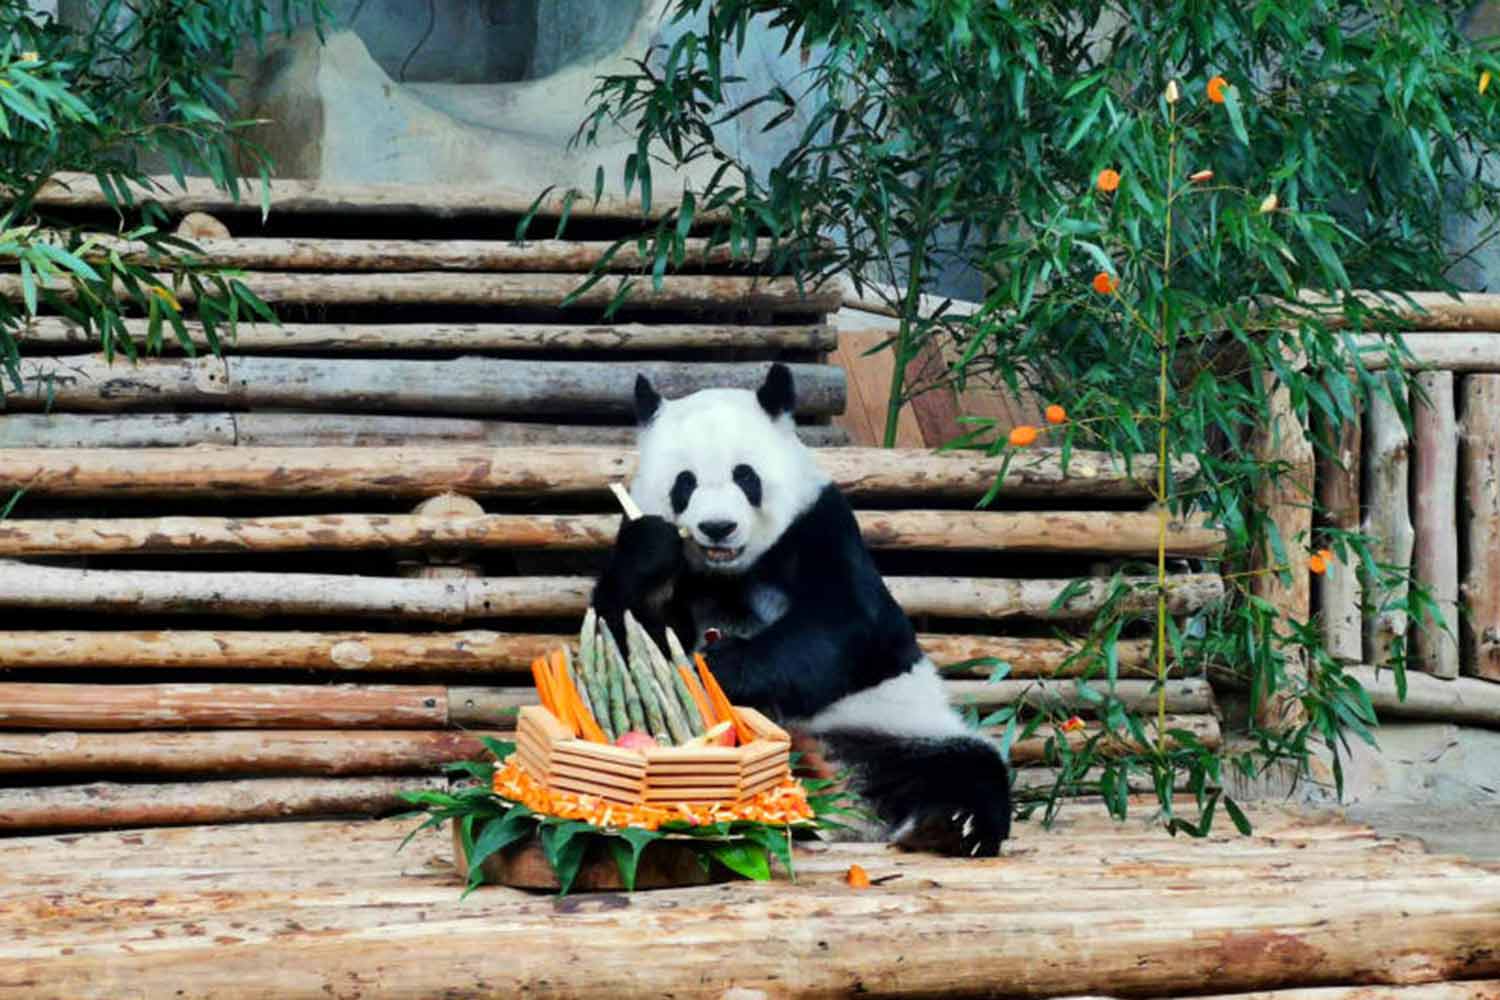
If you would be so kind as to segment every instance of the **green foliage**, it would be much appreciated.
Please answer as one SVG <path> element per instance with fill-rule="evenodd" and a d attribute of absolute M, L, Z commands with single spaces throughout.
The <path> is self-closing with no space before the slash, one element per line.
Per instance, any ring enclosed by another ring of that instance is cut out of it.
<path fill-rule="evenodd" d="M 269 162 L 243 133 L 252 122 L 235 119 L 228 87 L 234 55 L 247 41 L 259 44 L 268 32 L 268 0 L 203 3 L 192 0 L 103 0 L 93 5 L 91 25 L 66 25 L 53 16 L 29 11 L 27 0 L 0 0 L 0 159 L 0 189 L 6 201 L 0 212 L 0 266 L 20 276 L 21 302 L 0 298 L 0 356 L 6 378 L 0 381 L 0 394 L 23 389 L 18 337 L 43 302 L 97 336 L 106 355 L 159 349 L 165 327 L 192 353 L 178 295 L 191 288 L 207 340 L 215 350 L 241 317 L 272 319 L 269 309 L 231 273 L 205 266 L 194 246 L 165 232 L 166 214 L 155 204 L 138 205 L 139 190 L 152 172 L 204 175 L 238 196 L 241 163 L 262 178 L 262 209 L 267 206 Z M 69 171 L 91 176 L 120 215 L 118 228 L 65 221 L 39 210 L 35 198 L 48 179 Z M 281 0 L 278 6 L 284 24 L 306 8 L 321 25 L 324 0 Z M 120 317 L 133 312 L 149 317 L 145 343 L 133 342 Z M 124 255 L 122 241 L 131 241 L 145 260 Z M 139 207 L 139 225 L 123 223 Z"/>
<path fill-rule="evenodd" d="M 1387 336 L 1372 349 L 1392 359 L 1384 374 L 1370 371 L 1351 334 L 1392 330 L 1391 300 L 1352 296 L 1353 290 L 1451 289 L 1450 268 L 1469 248 L 1449 249 L 1444 222 L 1461 215 L 1493 220 L 1500 192 L 1480 168 L 1496 145 L 1500 88 L 1484 88 L 1500 61 L 1460 32 L 1464 4 L 1262 0 L 1247 4 L 928 0 L 677 0 L 673 44 L 642 61 L 635 73 L 602 79 L 578 138 L 590 141 L 607 121 L 622 122 L 639 137 L 623 182 L 649 200 L 652 157 L 674 168 L 707 162 L 713 180 L 692 194 L 697 213 L 720 213 L 710 237 L 741 253 L 768 248 L 772 266 L 814 284 L 839 274 L 870 282 L 900 315 L 887 442 L 892 442 L 909 362 L 932 340 L 952 349 L 956 384 L 986 373 L 1065 405 L 1071 420 L 1046 432 L 1065 457 L 1079 447 L 1200 464 L 1190 482 L 1156 484 L 1162 516 L 1204 518 L 1223 528 L 1229 543 L 1217 568 L 1229 584 L 1228 599 L 1177 624 L 1158 614 L 1155 628 L 1126 612 L 1126 566 L 1079 659 L 1104 735 L 1069 745 L 1058 714 L 989 716 L 1009 741 L 1050 728 L 1049 758 L 1062 777 L 1037 799 L 1051 813 L 1063 793 L 1095 791 L 1120 814 L 1132 779 L 1154 791 L 1173 831 L 1205 833 L 1220 802 L 1238 826 L 1244 815 L 1221 794 L 1224 758 L 1154 720 L 1125 711 L 1113 694 L 1120 638 L 1154 633 L 1159 680 L 1214 670 L 1245 685 L 1254 708 L 1275 698 L 1299 703 L 1306 721 L 1287 730 L 1259 730 L 1226 761 L 1248 775 L 1277 760 L 1304 763 L 1319 746 L 1331 752 L 1336 782 L 1346 738 L 1373 740 L 1374 713 L 1361 687 L 1322 650 L 1316 623 L 1288 622 L 1257 591 L 1257 581 L 1306 573 L 1309 552 L 1332 548 L 1332 572 L 1361 572 L 1370 609 L 1403 602 L 1417 621 L 1432 602 L 1418 587 L 1396 603 L 1388 590 L 1408 569 L 1378 564 L 1368 538 L 1318 525 L 1312 537 L 1282 538 L 1259 496 L 1288 469 L 1256 435 L 1277 430 L 1271 402 L 1283 389 L 1298 420 L 1338 430 L 1376 393 L 1401 390 L 1403 345 Z M 771 108 L 803 126 L 789 152 L 765 172 L 738 161 L 726 144 L 727 129 Z M 727 72 L 752 32 L 781 32 L 806 67 L 794 80 L 757 91 Z M 980 273 L 989 293 L 976 315 L 923 307 L 922 296 L 955 269 Z M 672 214 L 643 242 L 660 272 L 680 251 L 683 228 Z M 976 420 L 957 446 L 1010 454 L 991 423 Z M 1197 797 L 1197 820 L 1172 815 L 1172 789 L 1184 786 Z M 1150 568 L 1164 601 L 1168 563 L 1163 552 Z M 1105 168 L 1120 175 L 1113 192 L 1097 184 Z M 1401 651 L 1388 666 L 1404 681 Z"/>
<path fill-rule="evenodd" d="M 449 764 L 448 771 L 471 782 L 446 792 L 424 791 L 402 793 L 403 799 L 420 808 L 426 819 L 403 840 L 402 847 L 421 831 L 456 821 L 469 870 L 465 896 L 484 883 L 482 862 L 500 850 L 535 836 L 559 879 L 559 895 L 567 895 L 592 846 L 601 845 L 615 862 L 626 890 L 633 892 L 641 854 L 653 843 L 668 840 L 693 847 L 706 871 L 713 861 L 748 879 L 770 881 L 773 860 L 795 879 L 791 849 L 793 829 L 838 828 L 840 819 L 856 813 L 844 794 L 827 781 L 804 780 L 814 820 L 785 826 L 746 821 L 694 824 L 684 821 L 664 823 L 656 831 L 633 827 L 601 828 L 586 822 L 542 814 L 491 792 L 496 765 L 488 761 Z M 514 750 L 514 744 L 484 739 L 496 761 L 504 761 Z"/>

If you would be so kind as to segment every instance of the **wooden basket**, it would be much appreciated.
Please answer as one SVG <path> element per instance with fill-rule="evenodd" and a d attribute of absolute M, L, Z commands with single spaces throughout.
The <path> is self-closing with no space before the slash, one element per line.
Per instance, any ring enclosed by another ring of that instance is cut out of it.
<path fill-rule="evenodd" d="M 736 706 L 735 711 L 757 736 L 750 743 L 736 747 L 659 747 L 635 750 L 576 739 L 567 727 L 542 706 L 527 706 L 520 710 L 516 748 L 519 762 L 532 778 L 554 790 L 594 796 L 629 805 L 668 802 L 706 802 L 737 801 L 774 787 L 790 778 L 790 739 L 787 733 L 754 709 Z"/>

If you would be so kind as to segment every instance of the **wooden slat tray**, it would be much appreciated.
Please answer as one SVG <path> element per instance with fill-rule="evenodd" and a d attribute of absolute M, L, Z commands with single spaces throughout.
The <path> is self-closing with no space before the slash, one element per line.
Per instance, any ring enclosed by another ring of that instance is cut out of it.
<path fill-rule="evenodd" d="M 517 734 L 517 755 L 522 766 L 536 781 L 553 788 L 623 803 L 733 801 L 758 793 L 790 778 L 788 734 L 754 709 L 737 706 L 735 710 L 757 736 L 751 743 L 737 747 L 654 747 L 638 751 L 580 740 L 543 706 L 525 706 L 520 711 Z"/>

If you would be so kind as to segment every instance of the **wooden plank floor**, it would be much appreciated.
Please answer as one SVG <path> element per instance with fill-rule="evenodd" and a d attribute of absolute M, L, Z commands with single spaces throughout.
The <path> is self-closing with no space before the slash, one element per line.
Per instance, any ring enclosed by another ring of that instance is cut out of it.
<path fill-rule="evenodd" d="M 1080 808 L 1054 833 L 1024 825 L 1003 858 L 978 862 L 899 854 L 878 845 L 839 845 L 800 852 L 799 881 L 558 899 L 491 887 L 461 902 L 444 837 L 434 832 L 395 852 L 412 821 L 291 823 L 145 830 L 0 840 L 0 995 L 34 997 L 281 997 L 652 996 L 738 998 L 866 994 L 935 996 L 1175 996 L 1357 984 L 1415 984 L 1500 978 L 1500 869 L 1425 853 L 1418 842 L 1381 838 L 1364 827 L 1269 810 L 1254 812 L 1256 835 L 1174 840 L 1135 821 L 1119 828 Z M 842 875 L 854 860 L 888 883 L 864 890 L 847 888 Z M 1490 996 L 1494 982 L 1468 982 L 1411 996 Z M 1329 997 L 1396 997 L 1401 990 L 1331 991 Z"/>

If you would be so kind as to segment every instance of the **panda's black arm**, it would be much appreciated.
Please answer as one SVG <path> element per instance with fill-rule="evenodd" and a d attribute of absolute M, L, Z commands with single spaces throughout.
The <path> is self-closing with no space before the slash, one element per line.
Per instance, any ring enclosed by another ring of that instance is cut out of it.
<path fill-rule="evenodd" d="M 859 675 L 854 668 L 860 663 L 868 643 L 861 638 L 857 627 L 815 615 L 791 613 L 750 639 L 730 638 L 711 645 L 704 654 L 716 678 L 734 703 L 756 706 L 783 718 L 809 718 L 857 688 Z"/>
<path fill-rule="evenodd" d="M 627 611 L 643 623 L 658 641 L 662 639 L 667 622 L 665 616 L 674 586 L 684 567 L 682 540 L 675 526 L 661 517 L 648 515 L 637 519 L 623 521 L 607 566 L 595 584 L 591 605 L 621 643 L 626 642 L 622 619 Z"/>

